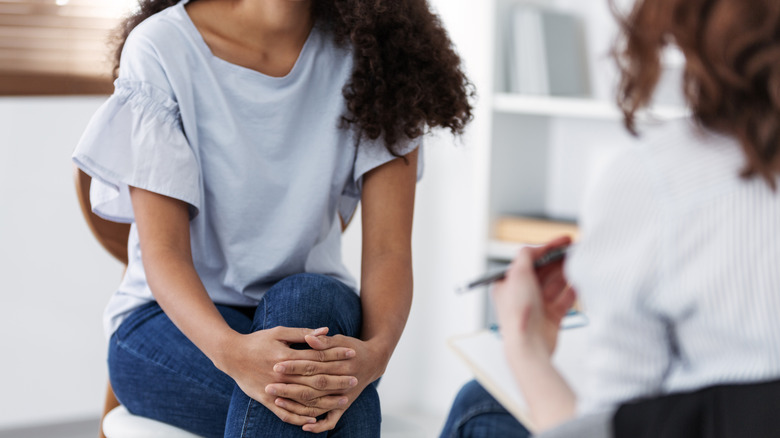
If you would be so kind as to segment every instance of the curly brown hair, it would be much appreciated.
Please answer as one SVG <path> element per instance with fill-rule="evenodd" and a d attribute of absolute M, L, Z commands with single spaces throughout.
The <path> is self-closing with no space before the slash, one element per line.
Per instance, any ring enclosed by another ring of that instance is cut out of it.
<path fill-rule="evenodd" d="M 321 23 L 333 34 L 337 44 L 350 44 L 354 54 L 354 66 L 351 77 L 342 90 L 348 113 L 342 116 L 343 127 L 352 127 L 358 131 L 358 137 L 374 140 L 382 137 L 388 150 L 396 156 L 395 148 L 404 138 L 413 139 L 420 137 L 433 128 L 446 128 L 456 135 L 462 134 L 467 123 L 473 118 L 470 100 L 475 94 L 473 86 L 461 69 L 461 61 L 438 17 L 432 13 L 426 0 L 317 0 L 312 3 L 314 19 Z M 142 21 L 152 15 L 178 3 L 180 0 L 139 0 L 139 6 L 135 13 L 125 19 L 116 32 L 118 45 L 115 52 L 114 77 L 118 72 L 120 55 L 127 36 Z"/>
<path fill-rule="evenodd" d="M 660 58 L 662 49 L 669 44 L 677 45 L 686 58 L 683 79 L 683 92 L 696 122 L 707 128 L 736 138 L 741 144 L 747 163 L 742 173 L 744 177 L 760 174 L 774 190 L 776 184 L 775 177 L 780 171 L 780 2 L 772 0 L 637 0 L 630 14 L 620 20 L 622 31 L 614 50 L 622 77 L 618 92 L 618 104 L 624 113 L 627 129 L 636 134 L 635 114 L 650 103 L 662 69 Z"/>

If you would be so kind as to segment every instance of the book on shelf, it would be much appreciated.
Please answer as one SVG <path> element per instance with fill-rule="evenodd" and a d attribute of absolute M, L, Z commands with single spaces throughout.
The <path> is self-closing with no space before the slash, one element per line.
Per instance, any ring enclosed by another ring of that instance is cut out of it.
<path fill-rule="evenodd" d="M 587 96 L 589 91 L 586 56 L 582 24 L 576 15 L 532 4 L 517 4 L 512 8 L 509 19 L 509 30 L 507 34 L 508 92 L 535 95 L 568 96 Z"/>
<path fill-rule="evenodd" d="M 571 237 L 573 241 L 577 240 L 579 233 L 576 222 L 543 219 L 530 217 L 516 216 L 502 216 L 495 221 L 493 229 L 493 238 L 499 241 L 536 245 L 544 244 L 551 240 L 565 235 Z"/>

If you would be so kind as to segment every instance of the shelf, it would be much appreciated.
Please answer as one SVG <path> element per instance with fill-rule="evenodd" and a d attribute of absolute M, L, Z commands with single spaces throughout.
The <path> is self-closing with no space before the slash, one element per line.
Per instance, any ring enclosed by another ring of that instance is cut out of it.
<path fill-rule="evenodd" d="M 531 96 L 507 93 L 499 93 L 494 96 L 493 109 L 498 112 L 504 113 L 526 115 L 557 117 L 584 118 L 602 120 L 622 120 L 623 116 L 617 106 L 609 102 L 583 98 L 570 98 L 543 96 Z M 670 120 L 686 117 L 689 113 L 686 108 L 670 106 L 659 106 L 652 109 L 644 119 Z"/>

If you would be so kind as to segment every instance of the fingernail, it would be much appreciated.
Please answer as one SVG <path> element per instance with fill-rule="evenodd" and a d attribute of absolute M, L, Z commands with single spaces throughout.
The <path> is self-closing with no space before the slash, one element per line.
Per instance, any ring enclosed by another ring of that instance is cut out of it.
<path fill-rule="evenodd" d="M 285 365 L 281 364 L 276 364 L 273 369 L 275 372 L 279 373 L 283 373 L 287 370 L 286 369 Z"/>
<path fill-rule="evenodd" d="M 354 386 L 357 385 L 358 382 L 356 378 L 354 378 L 354 377 L 350 379 L 349 384 L 350 386 Z"/>
<path fill-rule="evenodd" d="M 346 354 L 344 355 L 348 358 L 351 358 L 355 356 L 356 354 L 357 353 L 353 350 L 347 350 Z"/>
<path fill-rule="evenodd" d="M 322 327 L 315 330 L 314 329 L 314 334 L 318 335 L 322 333 L 323 333 L 329 329 L 326 327 Z"/>
<path fill-rule="evenodd" d="M 317 423 L 315 422 L 318 421 L 314 418 L 310 418 L 307 420 L 309 424 Z"/>
<path fill-rule="evenodd" d="M 285 407 L 285 403 L 280 398 L 276 398 L 278 399 L 275 399 L 275 404 L 280 407 Z"/>
<path fill-rule="evenodd" d="M 341 406 L 345 406 L 347 404 L 348 400 L 346 398 L 342 398 L 338 400 L 338 405 Z"/>
<path fill-rule="evenodd" d="M 275 388 L 270 386 L 266 387 L 266 392 L 271 395 L 276 395 L 277 392 Z"/>

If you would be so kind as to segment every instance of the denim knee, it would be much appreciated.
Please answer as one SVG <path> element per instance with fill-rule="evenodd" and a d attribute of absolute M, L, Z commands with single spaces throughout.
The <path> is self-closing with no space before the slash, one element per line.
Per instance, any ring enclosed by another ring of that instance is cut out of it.
<path fill-rule="evenodd" d="M 349 294 L 355 295 L 353 291 L 337 279 L 322 274 L 302 273 L 289 276 L 279 281 L 265 294 L 265 298 L 289 308 L 305 308 L 316 304 L 318 307 L 327 309 L 340 305 L 344 295 Z"/>
<path fill-rule="evenodd" d="M 341 334 L 352 336 L 359 336 L 359 330 L 362 322 L 361 315 L 360 299 L 353 290 L 336 279 L 322 274 L 303 273 L 290 276 L 278 282 L 263 296 L 255 318 L 256 330 L 279 326 L 312 328 L 329 327 L 329 335 Z"/>
<path fill-rule="evenodd" d="M 529 431 L 520 423 L 477 382 L 473 380 L 463 386 L 456 397 L 442 432 L 441 438 L 456 438 L 510 437 L 525 438 L 530 436 Z"/>

